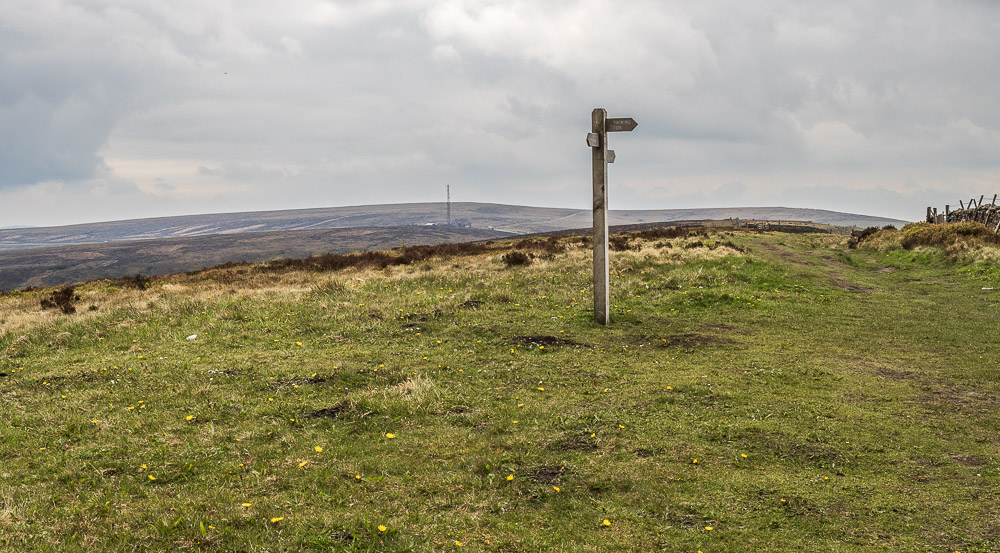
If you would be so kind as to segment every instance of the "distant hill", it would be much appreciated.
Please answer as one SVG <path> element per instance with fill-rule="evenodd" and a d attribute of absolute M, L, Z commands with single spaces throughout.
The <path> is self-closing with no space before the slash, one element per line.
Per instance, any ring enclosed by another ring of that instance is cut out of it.
<path fill-rule="evenodd" d="M 0 230 L 0 250 L 135 240 L 173 238 L 282 231 L 345 228 L 441 225 L 446 222 L 446 203 L 396 204 L 178 216 L 47 227 Z M 843 226 L 881 226 L 906 222 L 894 219 L 822 210 L 774 207 L 749 208 L 666 209 L 662 210 L 611 210 L 609 223 L 614 225 L 691 220 L 719 219 L 796 220 Z M 587 227 L 592 224 L 592 210 L 549 208 L 468 202 L 451 203 L 452 222 L 459 225 L 517 233 L 535 233 Z"/>
<path fill-rule="evenodd" d="M 237 261 L 260 262 L 280 258 L 300 258 L 315 254 L 391 249 L 395 247 L 473 241 L 509 237 L 508 233 L 483 229 L 457 228 L 438 226 L 409 226 L 405 227 L 378 227 L 230 234 L 103 243 L 0 251 L 0 290 L 11 290 L 34 286 L 54 286 L 104 278 L 115 278 L 137 274 L 157 275 L 185 272 Z"/>

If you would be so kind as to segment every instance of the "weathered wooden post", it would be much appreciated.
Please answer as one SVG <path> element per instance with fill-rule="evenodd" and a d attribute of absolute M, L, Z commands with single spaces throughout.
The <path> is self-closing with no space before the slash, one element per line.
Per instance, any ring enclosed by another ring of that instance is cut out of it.
<path fill-rule="evenodd" d="M 587 143 L 592 149 L 593 198 L 593 259 L 594 305 L 595 321 L 603 325 L 609 323 L 609 269 L 607 165 L 615 161 L 615 152 L 607 148 L 607 132 L 620 132 L 633 130 L 638 124 L 631 118 L 607 118 L 607 111 L 602 108 L 595 108 L 592 113 L 592 132 L 587 135 Z"/>
<path fill-rule="evenodd" d="M 588 144 L 592 149 L 593 201 L 593 286 L 595 321 L 600 324 L 607 324 L 609 315 L 609 265 L 607 189 L 607 146 L 605 125 L 607 113 L 605 109 L 599 108 L 592 111 L 592 131 L 588 138 Z"/>

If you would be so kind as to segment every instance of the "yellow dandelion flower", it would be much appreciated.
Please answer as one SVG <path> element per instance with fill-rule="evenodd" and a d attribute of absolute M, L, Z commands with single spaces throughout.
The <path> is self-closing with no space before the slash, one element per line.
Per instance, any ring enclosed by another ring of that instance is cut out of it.
<path fill-rule="evenodd" d="M 148 475 L 149 480 L 151 481 L 155 481 L 157 479 L 152 475 Z"/>
<path fill-rule="evenodd" d="M 194 419 L 194 417 L 193 415 L 189 415 L 185 417 L 185 418 L 186 421 L 190 421 Z"/>
<path fill-rule="evenodd" d="M 540 391 L 544 391 L 544 388 L 542 387 L 538 387 L 537 390 Z"/>
<path fill-rule="evenodd" d="M 142 464 L 141 467 L 141 469 L 148 469 L 147 465 L 146 464 Z"/>
<path fill-rule="evenodd" d="M 361 479 L 361 475 L 357 474 L 356 473 L 355 478 L 356 480 L 360 480 Z"/>
<path fill-rule="evenodd" d="M 514 476 L 512 475 L 508 475 L 506 478 L 507 481 L 511 481 L 514 480 Z"/>
<path fill-rule="evenodd" d="M 555 492 L 559 492 L 561 491 L 559 487 L 555 486 L 553 486 L 553 488 Z"/>
<path fill-rule="evenodd" d="M 604 519 L 602 522 L 602 526 L 608 527 L 611 526 L 611 522 L 607 519 Z"/>
<path fill-rule="evenodd" d="M 301 468 L 306 466 L 308 463 L 308 461 L 304 461 L 300 463 L 297 466 Z"/>
<path fill-rule="evenodd" d="M 385 436 L 388 439 L 394 439 L 395 437 L 396 436 L 392 433 L 386 433 Z"/>
<path fill-rule="evenodd" d="M 706 526 L 705 529 L 707 531 L 711 531 L 715 528 L 711 526 Z"/>
<path fill-rule="evenodd" d="M 696 458 L 695 457 L 692 461 L 692 464 L 696 464 L 698 463 L 698 459 Z"/>
<path fill-rule="evenodd" d="M 321 453 L 323 450 L 323 448 L 322 447 L 317 445 L 317 446 L 314 447 L 314 449 L 317 453 Z"/>
<path fill-rule="evenodd" d="M 454 544 L 457 547 L 462 547 L 463 545 L 464 544 L 460 541 L 456 540 L 455 539 Z"/>
<path fill-rule="evenodd" d="M 273 517 L 275 518 L 271 518 L 270 521 L 272 523 L 277 523 L 285 519 L 283 518 L 285 517 Z"/>
<path fill-rule="evenodd" d="M 742 456 L 740 457 L 744 459 L 748 458 L 748 455 L 744 453 L 739 455 Z"/>
<path fill-rule="evenodd" d="M 242 503 L 241 506 L 245 508 L 248 508 L 252 506 L 252 504 L 250 503 Z"/>
<path fill-rule="evenodd" d="M 383 533 L 387 531 L 387 527 L 383 525 L 380 525 L 377 527 L 379 531 Z"/>

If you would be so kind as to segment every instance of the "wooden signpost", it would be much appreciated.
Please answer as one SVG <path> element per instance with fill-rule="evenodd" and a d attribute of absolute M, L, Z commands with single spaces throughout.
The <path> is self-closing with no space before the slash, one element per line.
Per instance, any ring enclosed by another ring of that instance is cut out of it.
<path fill-rule="evenodd" d="M 637 124 L 633 118 L 607 118 L 606 109 L 598 108 L 592 111 L 592 130 L 587 136 L 587 144 L 592 150 L 593 184 L 593 253 L 594 305 L 595 321 L 603 325 L 609 323 L 609 268 L 607 188 L 607 165 L 615 161 L 615 152 L 607 148 L 607 132 L 628 132 L 636 128 Z"/>

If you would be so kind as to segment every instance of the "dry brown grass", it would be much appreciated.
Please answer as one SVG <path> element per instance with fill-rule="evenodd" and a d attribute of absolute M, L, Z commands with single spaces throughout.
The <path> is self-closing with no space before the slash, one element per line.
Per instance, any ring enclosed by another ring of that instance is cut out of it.
<path fill-rule="evenodd" d="M 76 321 L 94 318 L 104 311 L 128 307 L 134 314 L 132 318 L 136 322 L 155 309 L 181 301 L 206 301 L 224 296 L 234 298 L 268 298 L 272 300 L 292 301 L 316 289 L 341 289 L 348 291 L 362 287 L 371 280 L 407 280 L 424 276 L 445 277 L 459 270 L 470 276 L 505 269 L 503 255 L 512 251 L 529 253 L 535 256 L 531 265 L 506 270 L 545 272 L 554 263 L 575 271 L 588 271 L 592 255 L 590 247 L 577 237 L 498 242 L 484 244 L 410 248 L 406 263 L 385 262 L 400 257 L 399 252 L 368 256 L 336 256 L 334 263 L 339 269 L 318 270 L 317 259 L 253 264 L 225 265 L 197 272 L 162 276 L 152 280 L 148 288 L 125 286 L 122 282 L 105 280 L 89 282 L 76 287 L 78 312 L 72 315 L 40 308 L 39 301 L 51 290 L 43 289 L 8 294 L 0 299 L 0 330 L 20 334 L 56 325 L 65 317 L 71 316 Z M 744 255 L 738 249 L 715 242 L 708 243 L 704 234 L 691 234 L 685 229 L 668 229 L 627 233 L 628 249 L 613 253 L 612 264 L 617 268 L 639 261 L 680 264 L 696 260 Z"/>

